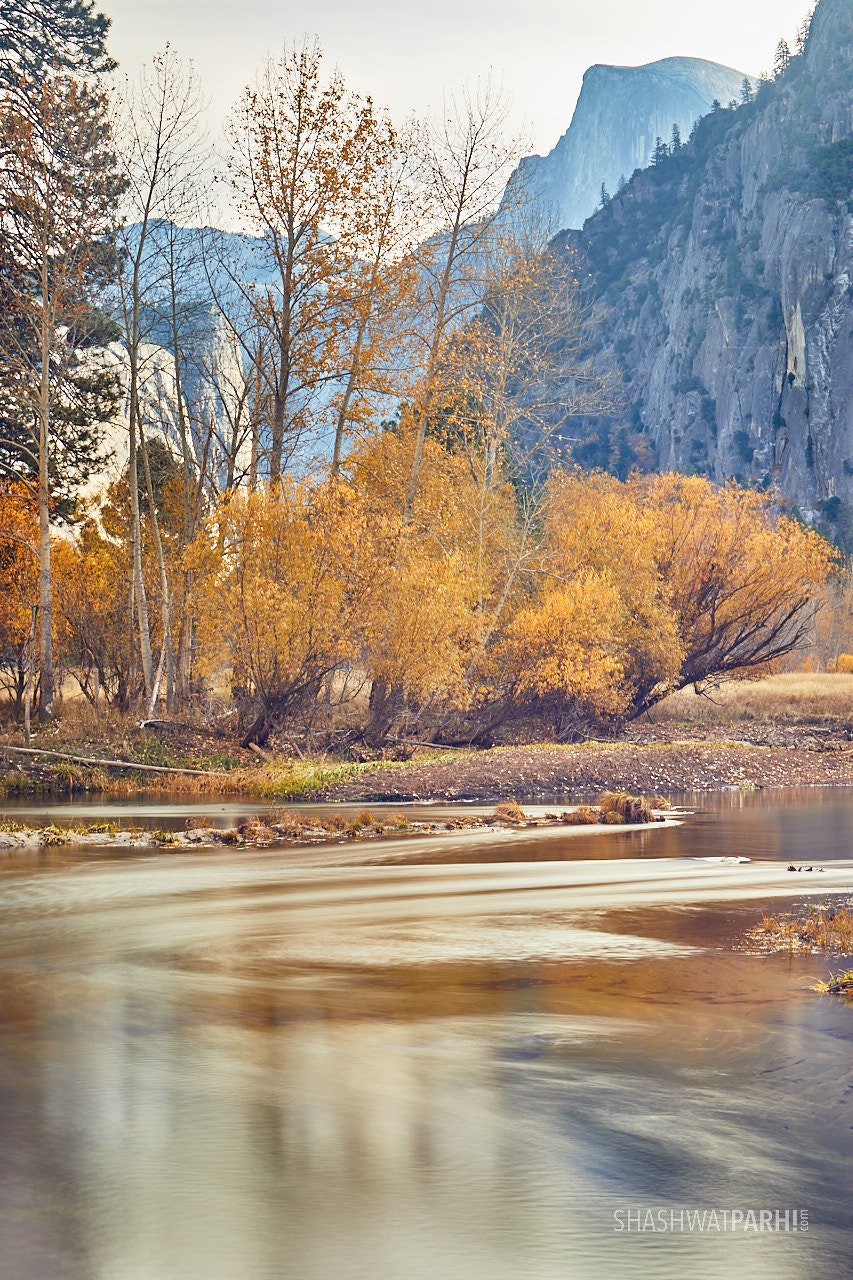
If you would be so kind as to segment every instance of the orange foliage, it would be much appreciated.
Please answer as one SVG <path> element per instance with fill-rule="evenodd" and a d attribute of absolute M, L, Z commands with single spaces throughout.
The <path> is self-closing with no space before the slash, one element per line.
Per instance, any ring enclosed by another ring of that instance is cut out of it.
<path fill-rule="evenodd" d="M 546 515 L 546 570 L 549 581 L 539 605 L 591 573 L 604 576 L 618 596 L 619 608 L 605 592 L 599 616 L 612 620 L 609 642 L 621 657 L 628 706 L 633 714 L 686 684 L 754 671 L 802 644 L 810 626 L 810 600 L 826 578 L 835 560 L 831 548 L 816 532 L 774 512 L 769 496 L 730 485 L 717 489 L 705 479 L 667 474 L 649 478 L 632 476 L 625 484 L 603 474 L 552 477 Z M 586 577 L 588 591 L 598 590 L 601 579 Z"/>
<path fill-rule="evenodd" d="M 13 698 L 16 715 L 20 714 L 24 695 L 26 651 L 31 623 L 31 607 L 38 601 L 38 517 L 32 497 L 24 485 L 10 485 L 0 487 L 0 680 Z"/>

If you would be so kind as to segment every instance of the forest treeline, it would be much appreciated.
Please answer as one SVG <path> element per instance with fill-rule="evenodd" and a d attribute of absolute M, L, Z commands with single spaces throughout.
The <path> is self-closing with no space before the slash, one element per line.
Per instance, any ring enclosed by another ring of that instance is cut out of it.
<path fill-rule="evenodd" d="M 17 717 L 52 716 L 58 666 L 90 701 L 153 716 L 159 705 L 180 713 L 217 692 L 240 703 L 246 741 L 262 742 L 283 724 L 336 724 L 373 745 L 413 738 L 483 744 L 522 716 L 562 739 L 638 714 L 683 684 L 761 670 L 802 643 L 833 566 L 833 552 L 816 533 L 779 513 L 770 497 L 689 477 L 584 475 L 565 466 L 559 439 L 573 416 L 613 405 L 616 392 L 594 363 L 595 306 L 576 261 L 552 249 L 547 226 L 505 182 L 518 153 L 503 137 L 505 106 L 489 83 L 449 100 L 440 118 L 396 128 L 369 98 L 350 93 L 337 71 L 324 77 L 320 47 L 307 40 L 266 63 L 231 115 L 225 161 L 216 162 L 202 132 L 202 97 L 193 73 L 168 49 L 120 94 L 107 94 L 106 21 L 88 0 L 11 0 L 0 68 L 0 289 L 0 670 Z M 199 195 L 213 181 L 250 240 L 210 230 Z M 126 429 L 127 452 L 97 493 L 90 482 L 103 466 L 103 425 L 114 418 Z"/>

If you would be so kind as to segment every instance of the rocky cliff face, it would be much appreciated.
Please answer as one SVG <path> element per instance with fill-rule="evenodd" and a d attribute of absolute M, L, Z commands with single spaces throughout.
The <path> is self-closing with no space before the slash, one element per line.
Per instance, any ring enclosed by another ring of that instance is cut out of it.
<path fill-rule="evenodd" d="M 812 518 L 826 517 L 853 544 L 853 0 L 820 0 L 804 50 L 772 84 L 763 84 L 752 103 L 715 112 L 702 120 L 689 144 L 639 175 L 579 232 L 563 236 L 563 244 L 583 254 L 602 301 L 601 362 L 616 372 L 624 392 L 624 407 L 609 420 L 580 423 L 575 456 L 585 462 L 626 468 L 652 446 L 661 467 L 779 486 Z"/>
<path fill-rule="evenodd" d="M 675 57 L 636 67 L 596 65 L 587 70 L 570 127 L 549 155 L 527 157 L 519 166 L 525 189 L 549 209 L 556 227 L 580 227 L 599 204 L 602 184 L 615 193 L 619 180 L 650 164 L 658 137 L 669 143 L 674 124 L 686 140 L 696 120 L 709 112 L 715 99 L 724 104 L 740 97 L 744 73 L 701 59 Z"/>

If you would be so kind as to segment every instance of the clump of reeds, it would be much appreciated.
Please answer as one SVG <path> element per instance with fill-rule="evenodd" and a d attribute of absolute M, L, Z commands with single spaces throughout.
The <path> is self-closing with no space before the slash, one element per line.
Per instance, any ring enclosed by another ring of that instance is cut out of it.
<path fill-rule="evenodd" d="M 655 816 L 648 800 L 642 796 L 635 796 L 625 792 L 605 792 L 597 802 L 603 816 L 603 821 L 608 824 L 623 823 L 638 824 L 655 823 Z"/>
<path fill-rule="evenodd" d="M 267 842 L 273 839 L 276 832 L 259 817 L 254 817 L 238 825 L 237 831 L 243 839 L 255 843 Z"/>
<path fill-rule="evenodd" d="M 813 908 L 805 913 L 774 915 L 763 914 L 761 922 L 751 933 L 750 938 L 770 950 L 797 950 L 813 952 L 832 952 L 844 955 L 853 954 L 853 912 L 848 905 L 825 904 Z"/>
<path fill-rule="evenodd" d="M 566 811 L 560 814 L 560 821 L 565 825 L 577 826 L 582 825 L 598 825 L 601 821 L 601 816 L 600 811 L 589 806 L 581 806 L 574 810 Z"/>
<path fill-rule="evenodd" d="M 811 989 L 822 994 L 838 994 L 853 998 L 853 969 L 836 975 L 830 974 L 828 979 L 824 981 L 819 981 L 812 985 Z"/>
<path fill-rule="evenodd" d="M 512 825 L 517 825 L 527 821 L 527 817 L 519 803 L 514 798 L 500 802 L 496 807 L 494 813 L 494 818 Z"/>
<path fill-rule="evenodd" d="M 151 838 L 159 845 L 174 845 L 180 843 L 180 838 L 175 832 L 160 828 L 156 828 L 151 833 Z"/>

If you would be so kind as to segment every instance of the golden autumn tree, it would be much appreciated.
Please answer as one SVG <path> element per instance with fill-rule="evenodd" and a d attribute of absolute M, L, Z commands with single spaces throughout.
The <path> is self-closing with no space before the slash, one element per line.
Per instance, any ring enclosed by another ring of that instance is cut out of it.
<path fill-rule="evenodd" d="M 553 476 L 549 487 L 540 591 L 509 624 L 495 652 L 499 684 L 510 703 L 547 713 L 568 732 L 588 721 L 636 716 L 677 689 L 759 672 L 800 645 L 809 632 L 812 600 L 831 570 L 834 552 L 818 534 L 775 512 L 770 497 L 730 485 L 718 489 L 704 479 L 677 476 L 633 477 L 624 483 L 600 473 L 577 474 Z"/>
<path fill-rule="evenodd" d="M 516 706 L 527 706 L 549 712 L 557 738 L 586 719 L 603 721 L 615 719 L 627 709 L 629 698 L 620 641 L 624 613 L 618 587 L 608 574 L 591 571 L 545 593 L 540 600 L 516 611 L 491 657 L 490 674 L 499 679 L 504 701 Z"/>
<path fill-rule="evenodd" d="M 544 570 L 548 589 L 560 590 L 565 584 L 588 574 L 616 589 L 619 607 L 612 615 L 612 641 L 621 660 L 624 688 L 620 695 L 622 713 L 629 713 L 636 697 L 644 697 L 646 691 L 676 679 L 685 656 L 684 639 L 671 606 L 670 587 L 660 567 L 658 548 L 659 531 L 653 506 L 641 503 L 642 480 L 623 483 L 606 474 L 556 473 L 549 481 L 545 509 Z"/>
<path fill-rule="evenodd" d="M 257 717 L 243 740 L 263 743 L 273 729 L 316 699 L 323 679 L 359 653 L 375 572 L 373 548 L 355 502 L 346 487 L 333 481 L 316 488 L 285 475 L 278 484 L 235 494 L 212 514 L 189 553 L 188 563 L 194 582 L 194 603 L 207 671 L 228 666 L 233 682 L 257 709 Z"/>
<path fill-rule="evenodd" d="M 130 486 L 131 466 L 101 495 L 95 508 L 78 521 L 72 538 L 55 538 L 53 552 L 55 568 L 53 594 L 57 641 L 84 696 L 95 706 L 101 702 L 126 712 L 147 690 L 128 610 L 128 587 L 137 543 L 143 589 L 149 596 L 158 589 L 162 560 L 176 576 L 182 568 L 183 537 L 183 478 L 179 467 L 162 443 L 151 440 L 147 481 L 137 474 L 137 486 L 150 486 L 159 514 L 156 532 L 144 504 L 136 503 L 142 519 L 136 524 Z M 176 673 L 164 671 L 164 632 L 169 620 L 161 615 L 153 622 L 152 639 L 161 646 L 161 672 L 173 680 Z"/>
<path fill-rule="evenodd" d="M 367 739 L 376 745 L 404 721 L 409 729 L 428 719 L 433 725 L 462 695 L 466 670 L 479 633 L 478 594 L 481 584 L 477 555 L 478 545 L 470 518 L 472 482 L 464 456 L 448 453 L 436 440 L 425 440 L 423 456 L 426 461 L 408 529 L 401 529 L 400 514 L 408 489 L 416 431 L 404 413 L 399 430 L 383 432 L 353 451 L 347 462 L 347 473 L 373 547 L 373 591 L 365 610 L 365 632 L 359 661 L 372 683 Z"/>
<path fill-rule="evenodd" d="M 416 183 L 417 129 L 411 124 L 400 134 L 388 119 L 376 119 L 370 160 L 347 224 L 351 260 L 348 269 L 330 289 L 344 315 L 349 318 L 341 351 L 339 384 L 332 401 L 333 440 L 331 474 L 340 474 L 345 441 L 361 436 L 375 425 L 377 404 L 404 393 L 411 379 L 413 360 L 413 316 L 417 303 L 418 270 L 412 250 L 422 229 L 422 204 Z"/>
<path fill-rule="evenodd" d="M 135 646 L 128 627 L 127 582 L 132 560 L 130 538 L 115 539 L 103 536 L 95 524 L 86 522 L 74 540 L 58 540 L 54 547 L 54 620 L 57 639 L 84 696 L 96 708 L 101 702 L 127 712 L 140 691 L 142 680 L 135 677 Z"/>
<path fill-rule="evenodd" d="M 395 246 L 394 216 L 396 135 L 387 121 L 379 119 L 370 100 L 349 93 L 338 72 L 322 81 L 320 45 L 307 40 L 300 46 L 288 46 L 279 61 L 267 61 L 254 88 L 247 89 L 230 124 L 231 154 L 229 172 L 237 211 L 246 226 L 257 233 L 262 274 L 247 281 L 242 265 L 222 257 L 232 299 L 223 305 L 244 315 L 232 324 L 241 337 L 247 362 L 263 378 L 269 422 L 265 423 L 269 478 L 276 480 L 306 434 L 328 420 L 329 401 L 337 393 L 334 429 L 338 461 L 342 439 L 359 391 L 368 389 L 377 366 L 377 315 L 389 312 L 384 265 Z"/>
<path fill-rule="evenodd" d="M 38 596 L 38 526 L 37 511 L 31 495 L 25 486 L 0 482 L 0 681 L 11 699 L 15 718 L 19 720 L 22 714 L 32 652 L 34 609 Z"/>
<path fill-rule="evenodd" d="M 657 531 L 657 560 L 686 653 L 671 688 L 653 686 L 636 692 L 632 706 L 635 715 L 673 689 L 766 670 L 768 664 L 796 650 L 810 637 L 812 604 L 837 561 L 837 554 L 817 531 L 774 511 L 772 496 L 730 484 L 718 489 L 702 478 L 666 474 L 635 482 L 639 502 L 652 517 Z"/>

